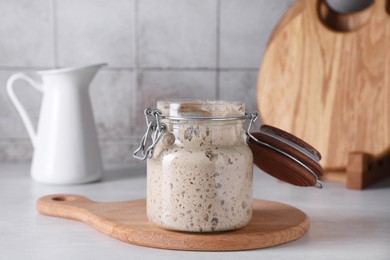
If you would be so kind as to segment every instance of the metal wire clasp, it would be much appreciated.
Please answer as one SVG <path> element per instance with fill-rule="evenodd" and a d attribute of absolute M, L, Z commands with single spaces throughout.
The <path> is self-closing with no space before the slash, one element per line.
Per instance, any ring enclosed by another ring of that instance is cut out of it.
<path fill-rule="evenodd" d="M 252 134 L 250 133 L 252 126 L 256 120 L 257 120 L 259 116 L 258 112 L 246 112 L 245 115 L 248 120 L 249 118 L 249 122 L 248 127 L 246 132 L 247 136 L 247 142 L 248 142 L 250 138 L 254 138 Z"/>
<path fill-rule="evenodd" d="M 157 109 L 147 108 L 144 112 L 146 120 L 147 126 L 146 131 L 141 140 L 139 147 L 133 152 L 133 157 L 140 160 L 144 160 L 153 156 L 154 149 L 156 145 L 162 136 L 167 130 L 167 125 L 160 122 L 161 118 L 161 111 Z M 151 143 L 149 147 L 147 147 L 147 143 L 149 138 L 151 138 Z"/>

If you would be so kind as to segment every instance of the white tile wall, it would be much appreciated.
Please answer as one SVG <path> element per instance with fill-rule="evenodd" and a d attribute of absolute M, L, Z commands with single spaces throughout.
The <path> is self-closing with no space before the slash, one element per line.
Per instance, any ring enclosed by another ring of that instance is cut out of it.
<path fill-rule="evenodd" d="M 163 0 L 141 0 L 139 3 L 139 34 L 138 42 L 140 67 L 149 67 L 200 68 L 215 68 L 216 62 L 216 48 L 217 0 Z"/>
<path fill-rule="evenodd" d="M 283 14 L 295 0 L 278 0 L 274 1 L 266 0 L 246 0 L 242 1 L 232 0 L 221 0 L 221 7 L 220 42 L 220 67 L 227 68 L 255 68 L 259 66 L 268 39 L 273 29 Z"/>
<path fill-rule="evenodd" d="M 103 151 L 102 156 L 103 161 L 108 162 L 112 161 L 130 163 L 134 164 L 139 163 L 141 164 L 144 163 L 132 157 L 133 152 L 137 147 L 138 143 L 138 139 L 134 140 L 135 139 L 119 139 L 117 140 L 110 140 L 102 142 L 100 146 L 102 151 Z"/>
<path fill-rule="evenodd" d="M 0 0 L 0 66 L 5 67 L 15 67 L 19 66 L 24 67 L 31 67 L 53 66 L 53 41 L 52 0 L 19 0 L 15 1 L 9 0 Z"/>
<path fill-rule="evenodd" d="M 90 88 L 91 98 L 104 161 L 136 162 L 131 157 L 131 151 L 136 147 L 145 127 L 143 111 L 146 106 L 155 106 L 157 100 L 168 98 L 200 98 L 237 100 L 246 102 L 249 110 L 257 109 L 255 94 L 258 68 L 268 37 L 281 16 L 294 1 L 290 0 L 118 0 L 0 0 L 0 97 L 0 161 L 30 161 L 33 151 L 24 126 L 6 94 L 5 85 L 9 76 L 16 71 L 26 71 L 31 74 L 38 69 L 88 64 L 105 61 L 110 65 L 98 73 Z M 35 123 L 38 119 L 42 95 L 22 82 L 18 82 L 17 91 Z"/>
<path fill-rule="evenodd" d="M 57 26 L 58 62 L 60 66 L 66 66 L 80 64 L 107 62 L 113 67 L 134 67 L 134 18 L 135 14 L 134 9 L 134 0 L 67 0 L 65 1 L 56 1 Z"/>
<path fill-rule="evenodd" d="M 219 86 L 220 84 L 219 97 L 225 100 L 240 101 L 245 102 L 247 111 L 257 111 L 256 93 L 256 89 L 258 73 L 257 70 L 250 71 L 249 69 L 244 71 L 221 71 L 219 74 Z"/>
<path fill-rule="evenodd" d="M 132 71 L 122 70 L 116 71 L 102 71 L 98 73 L 91 85 L 90 91 L 92 104 L 99 137 L 104 138 L 113 138 L 111 139 L 131 137 L 132 117 L 135 106 L 133 99 L 134 95 L 135 95 L 134 76 Z"/>
<path fill-rule="evenodd" d="M 0 139 L 0 155 L 1 161 L 10 162 L 30 161 L 32 157 L 33 152 L 33 148 L 31 143 L 29 139 L 25 138 L 23 139 Z"/>
<path fill-rule="evenodd" d="M 245 102 L 247 112 L 248 111 L 253 112 L 257 111 L 257 112 L 261 113 L 257 105 L 257 98 L 256 90 L 258 75 L 258 69 L 254 70 L 221 71 L 219 74 L 219 95 L 220 99 Z M 260 127 L 260 117 L 259 120 L 253 125 L 253 129 L 256 129 Z"/>

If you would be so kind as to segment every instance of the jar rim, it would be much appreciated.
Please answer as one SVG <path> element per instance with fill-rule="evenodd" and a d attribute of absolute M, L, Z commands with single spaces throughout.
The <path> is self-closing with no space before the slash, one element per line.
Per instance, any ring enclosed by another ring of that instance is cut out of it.
<path fill-rule="evenodd" d="M 161 115 L 166 118 L 173 119 L 183 118 L 195 120 L 210 119 L 219 118 L 217 119 L 227 118 L 238 119 L 242 119 L 242 117 L 245 117 L 245 103 L 241 102 L 233 101 L 218 100 L 198 99 L 168 99 L 166 100 L 159 100 L 157 103 L 157 109 L 161 110 Z"/>

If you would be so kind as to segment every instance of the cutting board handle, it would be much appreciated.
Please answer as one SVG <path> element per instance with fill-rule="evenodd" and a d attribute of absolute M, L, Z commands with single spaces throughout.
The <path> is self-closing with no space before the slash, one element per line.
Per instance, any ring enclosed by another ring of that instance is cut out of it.
<path fill-rule="evenodd" d="M 375 4 L 375 0 L 367 0 L 362 3 L 356 11 L 344 12 L 336 10 L 327 2 L 330 0 L 317 0 L 317 12 L 320 19 L 323 24 L 324 24 L 330 29 L 341 32 L 350 32 L 358 29 L 364 26 L 369 20 L 372 15 L 374 8 Z M 349 1 L 352 3 L 356 4 L 357 1 Z M 389 5 L 387 2 L 387 10 Z"/>
<path fill-rule="evenodd" d="M 56 195 L 51 195 L 45 196 L 39 199 L 37 203 L 37 208 L 38 212 L 45 215 L 65 218 L 77 220 L 86 222 L 87 219 L 90 213 L 88 210 L 88 206 L 96 202 L 94 202 L 85 197 L 76 195 L 71 195 L 63 194 L 59 195 L 55 194 Z"/>

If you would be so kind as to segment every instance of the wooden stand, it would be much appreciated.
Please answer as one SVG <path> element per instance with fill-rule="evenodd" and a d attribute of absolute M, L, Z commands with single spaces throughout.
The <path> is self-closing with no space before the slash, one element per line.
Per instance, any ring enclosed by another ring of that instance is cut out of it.
<path fill-rule="evenodd" d="M 346 184 L 347 188 L 352 189 L 364 189 L 373 184 L 385 178 L 390 176 L 390 150 L 378 157 L 375 157 L 370 154 L 361 152 L 353 152 L 349 153 L 348 160 L 348 164 L 346 174 Z"/>
<path fill-rule="evenodd" d="M 379 156 L 373 156 L 372 154 L 361 152 L 350 152 L 348 155 L 348 164 L 346 169 L 333 170 L 329 170 L 325 169 L 325 173 L 323 177 L 324 180 L 342 182 L 346 183 L 346 187 L 349 189 L 361 190 L 365 189 L 374 184 L 390 176 L 390 148 L 388 151 Z"/>

